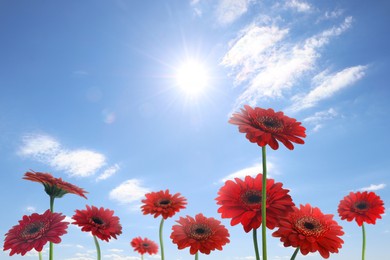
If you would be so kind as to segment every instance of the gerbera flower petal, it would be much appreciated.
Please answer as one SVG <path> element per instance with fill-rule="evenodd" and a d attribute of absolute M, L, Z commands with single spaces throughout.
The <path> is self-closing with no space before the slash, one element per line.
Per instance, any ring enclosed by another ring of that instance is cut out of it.
<path fill-rule="evenodd" d="M 166 191 L 153 192 L 145 194 L 146 199 L 141 200 L 143 204 L 141 208 L 144 215 L 149 214 L 153 215 L 155 218 L 161 215 L 165 219 L 174 215 L 182 209 L 184 209 L 187 203 L 186 198 L 179 193 L 172 195 L 169 192 L 169 190 L 164 190 Z"/>
<path fill-rule="evenodd" d="M 362 226 L 364 222 L 368 224 L 375 224 L 377 219 L 381 219 L 381 214 L 384 214 L 385 209 L 384 204 L 380 197 L 373 192 L 366 192 L 351 192 L 341 200 L 338 209 L 338 213 L 342 220 L 346 219 L 347 221 L 351 221 L 355 220 L 357 222 L 358 226 Z"/>
<path fill-rule="evenodd" d="M 151 254 L 149 255 L 156 254 L 157 254 L 158 250 L 158 245 L 153 241 L 147 238 L 136 237 L 130 243 L 134 250 L 135 251 L 136 251 L 142 255 L 146 253 Z"/>
<path fill-rule="evenodd" d="M 262 147 L 268 144 L 272 149 L 277 150 L 279 147 L 278 141 L 282 142 L 288 149 L 293 150 L 294 146 L 292 142 L 300 144 L 304 144 L 304 141 L 300 137 L 306 137 L 305 128 L 298 122 L 295 119 L 285 116 L 283 112 L 276 112 L 272 109 L 253 108 L 247 105 L 245 105 L 241 112 L 233 114 L 229 121 L 232 124 L 238 125 L 240 133 L 246 133 L 246 137 L 250 142 L 255 143 Z"/>
<path fill-rule="evenodd" d="M 115 238 L 122 233 L 122 227 L 119 222 L 119 218 L 116 216 L 114 216 L 114 210 L 105 209 L 102 207 L 98 208 L 94 206 L 90 206 L 86 205 L 87 210 L 75 210 L 76 214 L 71 218 L 76 221 L 71 223 L 80 226 L 82 231 L 87 232 L 91 232 L 93 236 L 95 236 L 102 240 L 104 240 L 108 242 L 111 238 Z"/>
<path fill-rule="evenodd" d="M 82 189 L 77 186 L 65 181 L 60 178 L 54 178 L 51 174 L 47 173 L 37 172 L 32 171 L 30 172 L 26 172 L 23 179 L 41 183 L 45 187 L 45 191 L 48 195 L 53 197 L 60 198 L 66 194 L 70 193 L 86 198 L 85 193 L 89 193 Z"/>
<path fill-rule="evenodd" d="M 310 252 L 316 252 L 318 251 L 323 258 L 329 258 L 330 253 L 337 253 L 342 246 L 343 240 L 339 237 L 344 234 L 342 227 L 338 225 L 336 221 L 333 220 L 333 215 L 329 214 L 323 214 L 319 208 L 313 208 L 308 204 L 304 205 L 300 205 L 299 209 L 295 207 L 293 209 L 294 211 L 290 213 L 280 221 L 278 229 L 271 235 L 275 237 L 280 237 L 281 243 L 282 241 L 285 247 L 291 246 L 296 248 L 299 247 L 302 254 L 306 255 Z"/>
<path fill-rule="evenodd" d="M 3 249 L 4 251 L 11 249 L 10 256 L 17 254 L 25 255 L 29 251 L 33 249 L 39 252 L 42 251 L 43 247 L 47 242 L 60 243 L 61 241 L 60 235 L 61 236 L 67 233 L 68 222 L 62 222 L 66 217 L 60 213 L 52 213 L 49 209 L 42 214 L 33 213 L 31 216 L 24 215 L 21 221 L 20 220 L 18 225 L 13 226 L 5 235 L 5 239 Z"/>
<path fill-rule="evenodd" d="M 176 221 L 180 225 L 174 225 L 172 228 L 172 232 L 170 237 L 174 243 L 178 246 L 178 249 L 183 249 L 190 246 L 190 254 L 195 255 L 198 251 L 205 254 L 210 254 L 211 251 L 216 250 L 222 250 L 222 246 L 230 242 L 228 230 L 221 224 L 221 222 L 213 218 L 206 218 L 202 213 L 195 215 L 195 218 L 189 216 L 183 217 Z"/>
<path fill-rule="evenodd" d="M 245 231 L 248 232 L 253 229 L 259 228 L 262 220 L 261 211 L 262 181 L 262 174 L 258 174 L 255 178 L 247 175 L 244 180 L 235 177 L 235 181 L 230 180 L 226 181 L 224 186 L 219 189 L 217 200 L 217 204 L 222 206 L 218 210 L 222 218 L 231 218 L 231 225 L 242 224 Z M 287 189 L 282 189 L 283 183 L 277 183 L 272 179 L 267 179 L 267 213 L 266 224 L 268 228 L 273 229 L 278 225 L 279 220 L 293 210 L 292 208 L 294 205 Z"/>

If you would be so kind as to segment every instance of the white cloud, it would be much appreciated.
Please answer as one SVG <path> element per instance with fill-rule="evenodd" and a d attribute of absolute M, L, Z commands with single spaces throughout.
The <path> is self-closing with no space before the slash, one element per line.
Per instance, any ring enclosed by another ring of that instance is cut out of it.
<path fill-rule="evenodd" d="M 118 164 L 116 164 L 104 170 L 104 172 L 97 177 L 96 180 L 97 181 L 104 180 L 110 177 L 116 173 L 120 168 Z"/>
<path fill-rule="evenodd" d="M 258 31 L 267 32 L 265 36 L 260 34 L 256 34 L 253 30 L 246 30 L 243 36 L 233 44 L 223 59 L 222 65 L 232 68 L 235 75 L 235 83 L 240 84 L 247 81 L 244 91 L 237 99 L 233 108 L 233 112 L 237 110 L 244 104 L 248 104 L 254 106 L 258 101 L 273 98 L 280 98 L 284 96 L 285 92 L 289 91 L 301 76 L 306 72 L 314 69 L 317 61 L 320 56 L 320 49 L 329 42 L 331 38 L 339 35 L 351 27 L 352 21 L 352 17 L 347 17 L 341 25 L 331 28 L 295 44 L 281 43 L 280 41 L 288 33 L 288 29 L 281 29 L 274 26 L 257 28 Z M 252 46 L 256 46 L 255 50 L 251 53 Z M 240 50 L 245 50 L 244 54 L 240 54 Z"/>
<path fill-rule="evenodd" d="M 360 66 L 351 67 L 330 75 L 321 76 L 322 79 L 316 79 L 321 82 L 313 89 L 307 94 L 299 95 L 293 97 L 294 104 L 287 110 L 298 111 L 315 106 L 318 102 L 324 99 L 331 97 L 339 91 L 353 84 L 362 78 L 365 74 L 367 66 Z"/>
<path fill-rule="evenodd" d="M 105 164 L 105 158 L 102 154 L 88 150 L 77 150 L 71 151 L 63 150 L 52 158 L 50 164 L 58 170 L 62 170 L 68 172 L 70 176 L 86 177 L 92 175 Z"/>
<path fill-rule="evenodd" d="M 338 114 L 337 111 L 333 108 L 329 108 L 328 110 L 324 111 L 317 112 L 313 115 L 308 117 L 303 120 L 303 123 L 314 125 L 313 130 L 313 132 L 316 132 L 323 127 L 323 122 L 334 118 L 339 115 Z"/>
<path fill-rule="evenodd" d="M 140 260 L 141 258 L 142 257 L 134 256 L 124 256 L 116 254 L 107 254 L 102 256 L 106 259 L 117 260 Z"/>
<path fill-rule="evenodd" d="M 36 208 L 32 206 L 27 206 L 25 210 L 26 211 L 29 213 L 33 213 L 36 212 Z"/>
<path fill-rule="evenodd" d="M 121 249 L 111 248 L 113 249 L 108 249 L 108 251 L 115 253 L 120 253 L 124 251 L 125 250 Z"/>
<path fill-rule="evenodd" d="M 308 12 L 312 10 L 312 7 L 307 3 L 303 1 L 293 0 L 289 0 L 285 2 L 285 7 L 293 9 L 299 12 Z"/>
<path fill-rule="evenodd" d="M 83 149 L 70 150 L 63 148 L 59 141 L 49 135 L 39 134 L 30 134 L 22 137 L 22 145 L 19 149 L 18 153 L 20 156 L 27 157 L 51 166 L 56 170 L 65 171 L 70 176 L 85 177 L 93 175 L 102 167 L 106 164 L 106 159 L 103 154 L 89 150 Z"/>
<path fill-rule="evenodd" d="M 216 10 L 216 14 L 218 22 L 223 25 L 225 25 L 229 24 L 233 22 L 241 16 L 248 11 L 248 7 L 251 1 L 252 0 L 220 0 Z"/>
<path fill-rule="evenodd" d="M 266 51 L 285 37 L 288 33 L 288 29 L 281 29 L 275 26 L 267 26 L 261 27 L 254 25 L 250 25 L 241 32 L 239 37 L 229 44 L 232 46 L 223 58 L 221 64 L 227 67 L 231 67 L 239 70 L 235 78 L 237 84 L 238 84 L 246 80 L 257 70 L 261 68 L 264 60 L 266 60 L 268 54 Z"/>
<path fill-rule="evenodd" d="M 234 180 L 234 178 L 238 178 L 242 179 L 246 177 L 244 176 L 250 176 L 254 177 L 260 173 L 263 173 L 262 164 L 255 164 L 254 166 L 248 167 L 234 172 L 226 176 L 219 181 L 221 182 L 225 182 L 228 180 Z M 275 167 L 274 163 L 270 162 L 270 160 L 268 160 L 267 163 L 267 176 L 269 179 L 271 175 L 268 173 L 273 172 L 273 176 L 275 173 Z"/>
<path fill-rule="evenodd" d="M 143 198 L 145 194 L 149 192 L 149 189 L 141 186 L 141 184 L 140 180 L 136 179 L 131 179 L 122 183 L 111 191 L 109 194 L 110 199 L 115 200 L 120 203 L 123 204 L 130 204 L 136 202 L 138 202 Z"/>
<path fill-rule="evenodd" d="M 382 183 L 377 185 L 373 184 L 369 185 L 371 186 L 361 188 L 360 191 L 376 191 L 382 189 L 384 189 L 386 186 L 386 184 Z"/>

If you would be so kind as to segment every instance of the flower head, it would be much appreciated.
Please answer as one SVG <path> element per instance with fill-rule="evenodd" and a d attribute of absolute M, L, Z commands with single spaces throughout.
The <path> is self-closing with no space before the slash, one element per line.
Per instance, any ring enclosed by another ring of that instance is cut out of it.
<path fill-rule="evenodd" d="M 172 216 L 176 213 L 185 208 L 186 203 L 186 198 L 182 197 L 180 193 L 178 193 L 171 195 L 167 189 L 166 191 L 152 192 L 145 194 L 146 199 L 142 200 L 143 205 L 141 207 L 144 215 L 148 214 L 152 214 L 155 218 L 161 215 L 165 219 Z"/>
<path fill-rule="evenodd" d="M 130 244 L 134 249 L 134 251 L 136 251 L 142 255 L 146 253 L 151 254 L 149 255 L 156 254 L 157 254 L 158 250 L 158 245 L 153 241 L 147 238 L 145 238 L 137 237 L 133 239 Z"/>
<path fill-rule="evenodd" d="M 306 129 L 295 119 L 286 116 L 281 112 L 276 112 L 272 109 L 264 109 L 257 107 L 253 108 L 245 104 L 244 109 L 241 109 L 241 113 L 236 113 L 230 118 L 229 123 L 234 124 L 239 126 L 239 131 L 242 133 L 246 133 L 246 137 L 250 142 L 255 143 L 262 147 L 268 144 L 271 148 L 275 150 L 279 148 L 278 141 L 282 142 L 288 149 L 293 150 L 294 148 L 292 142 L 300 144 L 304 144 L 304 141 L 299 137 L 306 137 L 305 131 Z"/>
<path fill-rule="evenodd" d="M 60 213 L 52 213 L 49 209 L 42 214 L 33 213 L 31 216 L 24 215 L 21 221 L 20 220 L 18 225 L 13 226 L 5 235 L 4 247 L 3 251 L 11 249 L 10 256 L 17 254 L 25 255 L 29 251 L 33 249 L 39 252 L 42 251 L 43 247 L 47 242 L 60 243 L 61 241 L 60 235 L 61 236 L 67 233 L 68 222 L 61 222 L 66 217 Z"/>
<path fill-rule="evenodd" d="M 310 252 L 319 252 L 323 258 L 329 258 L 330 253 L 338 253 L 340 247 L 341 248 L 344 241 L 339 236 L 343 235 L 342 227 L 338 225 L 336 221 L 333 220 L 333 214 L 323 214 L 319 208 L 311 207 L 308 203 L 305 206 L 301 205 L 299 209 L 294 206 L 294 211 L 280 221 L 280 225 L 277 230 L 271 235 L 275 237 L 280 237 L 281 242 L 283 242 L 285 247 L 291 246 L 300 248 L 300 252 L 304 255 L 306 255 Z"/>
<path fill-rule="evenodd" d="M 375 224 L 377 219 L 381 219 L 381 214 L 383 214 L 385 209 L 384 206 L 384 202 L 380 198 L 380 197 L 373 192 L 352 192 L 342 200 L 341 200 L 338 208 L 338 212 L 342 220 L 346 219 L 348 221 L 356 220 L 358 226 L 362 226 L 363 222 L 370 224 Z"/>
<path fill-rule="evenodd" d="M 72 193 L 82 197 L 87 198 L 85 195 L 86 191 L 72 184 L 65 181 L 60 178 L 54 178 L 51 174 L 47 173 L 36 172 L 32 171 L 33 172 L 26 172 L 23 178 L 24 179 L 36 182 L 43 184 L 45 191 L 48 195 L 53 197 L 60 198 L 68 193 Z"/>
<path fill-rule="evenodd" d="M 119 222 L 119 218 L 116 216 L 114 216 L 114 210 L 105 209 L 102 207 L 98 208 L 94 206 L 90 206 L 86 205 L 87 210 L 76 210 L 76 214 L 71 218 L 76 221 L 71 223 L 80 226 L 82 231 L 87 232 L 91 232 L 93 236 L 95 236 L 102 240 L 108 241 L 112 238 L 117 238 L 116 236 L 122 234 L 122 227 Z"/>
<path fill-rule="evenodd" d="M 229 236 L 228 230 L 221 224 L 221 222 L 213 218 L 207 218 L 202 213 L 195 215 L 195 218 L 189 217 L 191 216 L 182 217 L 177 221 L 175 221 L 181 225 L 174 225 L 172 228 L 172 232 L 170 237 L 174 243 L 178 245 L 178 249 L 183 249 L 190 246 L 190 254 L 194 255 L 199 251 L 204 254 L 208 254 L 215 249 L 222 250 L 222 246 L 230 242 L 228 238 Z"/>
<path fill-rule="evenodd" d="M 262 222 L 262 216 L 261 212 L 262 206 L 262 174 L 258 174 L 255 178 L 247 175 L 244 180 L 235 177 L 235 181 L 230 180 L 226 181 L 225 185 L 219 189 L 217 200 L 217 204 L 222 206 L 218 210 L 222 218 L 231 218 L 231 225 L 242 224 L 245 232 L 249 232 L 250 230 L 259 228 Z M 280 218 L 286 215 L 293 210 L 292 208 L 294 204 L 291 197 L 288 193 L 289 190 L 282 188 L 283 183 L 277 183 L 272 179 L 267 179 L 266 191 L 267 195 L 266 202 L 266 226 L 271 229 L 276 227 Z"/>

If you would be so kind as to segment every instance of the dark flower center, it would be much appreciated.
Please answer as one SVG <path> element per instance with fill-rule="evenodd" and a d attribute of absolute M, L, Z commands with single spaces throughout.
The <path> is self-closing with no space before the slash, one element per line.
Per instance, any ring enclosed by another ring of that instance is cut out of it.
<path fill-rule="evenodd" d="M 354 204 L 356 205 L 354 205 L 356 209 L 364 211 L 364 210 L 368 210 L 369 208 L 369 204 L 365 201 L 360 201 L 356 203 Z"/>
<path fill-rule="evenodd" d="M 303 224 L 306 229 L 312 230 L 316 227 L 312 224 L 314 223 L 308 222 L 306 222 Z"/>
<path fill-rule="evenodd" d="M 31 223 L 25 227 L 25 228 L 20 234 L 23 239 L 31 239 L 39 237 L 45 232 L 45 223 L 39 222 L 34 222 L 36 223 Z"/>
<path fill-rule="evenodd" d="M 262 198 L 261 191 L 257 190 L 249 190 L 247 191 L 241 195 L 241 199 L 244 204 L 250 206 L 257 206 L 261 205 Z"/>
<path fill-rule="evenodd" d="M 326 230 L 320 221 L 311 216 L 305 216 L 296 220 L 294 224 L 296 230 L 301 234 L 308 237 L 309 236 L 320 237 Z"/>
<path fill-rule="evenodd" d="M 281 120 L 278 120 L 280 119 L 276 117 L 262 116 L 257 118 L 257 122 L 262 130 L 265 130 L 271 132 L 280 132 L 282 129 L 283 131 L 283 124 Z"/>
<path fill-rule="evenodd" d="M 97 217 L 92 217 L 92 221 L 96 224 L 100 225 L 104 224 L 104 222 L 101 218 Z"/>
<path fill-rule="evenodd" d="M 159 204 L 162 205 L 168 205 L 172 202 L 171 201 L 167 199 L 164 199 L 160 201 Z"/>
<path fill-rule="evenodd" d="M 149 244 L 147 243 L 143 243 L 142 246 L 145 247 L 149 247 Z"/>
<path fill-rule="evenodd" d="M 196 240 L 205 240 L 209 238 L 209 237 L 212 233 L 211 229 L 205 224 L 194 224 L 190 229 L 189 237 L 190 237 Z"/>

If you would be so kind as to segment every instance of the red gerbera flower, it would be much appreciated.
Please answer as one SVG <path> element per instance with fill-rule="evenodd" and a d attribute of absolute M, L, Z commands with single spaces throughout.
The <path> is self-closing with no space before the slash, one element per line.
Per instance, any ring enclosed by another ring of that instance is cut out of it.
<path fill-rule="evenodd" d="M 134 249 L 134 251 L 136 251 L 142 255 L 146 253 L 151 254 L 149 255 L 156 254 L 157 254 L 158 250 L 158 245 L 153 241 L 147 238 L 136 237 L 131 241 L 131 245 Z"/>
<path fill-rule="evenodd" d="M 339 236 L 343 235 L 342 227 L 338 225 L 336 221 L 333 220 L 333 214 L 323 214 L 318 207 L 312 207 L 308 204 L 300 206 L 300 209 L 294 207 L 294 211 L 280 221 L 278 230 L 271 235 L 275 237 L 280 237 L 281 242 L 283 242 L 285 247 L 291 246 L 296 248 L 299 247 L 302 254 L 306 255 L 310 252 L 319 252 L 323 258 L 329 258 L 329 253 L 338 253 L 339 250 L 344 242 Z"/>
<path fill-rule="evenodd" d="M 13 226 L 6 234 L 3 250 L 11 249 L 10 256 L 17 254 L 25 255 L 29 251 L 33 249 L 39 252 L 42 251 L 43 247 L 47 242 L 60 243 L 61 241 L 60 236 L 67 233 L 68 222 L 61 222 L 66 217 L 60 213 L 52 213 L 49 209 L 42 214 L 33 213 L 31 216 L 24 215 L 22 220 L 20 220 L 18 225 Z"/>
<path fill-rule="evenodd" d="M 373 192 L 352 192 L 342 200 L 341 200 L 338 208 L 338 212 L 342 220 L 346 219 L 348 221 L 356 220 L 358 226 L 362 226 L 363 222 L 370 224 L 375 224 L 377 219 L 381 219 L 381 214 L 383 214 L 385 209 L 384 206 L 384 202 L 380 198 L 380 197 Z"/>
<path fill-rule="evenodd" d="M 174 225 L 172 228 L 172 232 L 170 237 L 174 243 L 178 245 L 178 249 L 183 249 L 190 246 L 190 254 L 194 255 L 199 251 L 204 254 L 208 254 L 215 249 L 222 250 L 222 246 L 230 242 L 228 238 L 229 236 L 228 230 L 221 224 L 221 222 L 213 218 L 206 218 L 202 213 L 195 215 L 195 218 L 189 217 L 191 216 L 182 217 L 177 221 L 175 221 L 181 225 Z"/>
<path fill-rule="evenodd" d="M 180 193 L 178 193 L 171 195 L 168 190 L 165 191 L 153 192 L 145 194 L 146 199 L 142 200 L 143 205 L 141 207 L 144 215 L 149 214 L 154 215 L 154 219 L 160 215 L 165 219 L 172 217 L 175 213 L 180 211 L 180 210 L 185 208 L 186 203 L 186 198 L 182 197 Z"/>
<path fill-rule="evenodd" d="M 71 223 L 80 226 L 82 231 L 87 232 L 91 232 L 93 236 L 95 236 L 102 240 L 109 241 L 112 237 L 116 239 L 116 236 L 122 234 L 122 227 L 119 222 L 119 218 L 116 216 L 114 216 L 114 210 L 105 209 L 102 207 L 98 208 L 94 206 L 87 206 L 87 210 L 75 210 L 76 214 L 71 218 L 76 221 Z"/>
<path fill-rule="evenodd" d="M 230 118 L 229 123 L 234 124 L 239 126 L 239 131 L 242 133 L 246 133 L 246 137 L 250 142 L 255 143 L 262 147 L 268 144 L 274 150 L 278 149 L 279 145 L 277 141 L 282 142 L 288 149 L 293 150 L 294 148 L 292 142 L 300 144 L 304 144 L 304 141 L 300 137 L 306 137 L 305 131 L 306 129 L 295 119 L 286 116 L 281 112 L 276 112 L 272 109 L 267 109 L 267 110 L 257 107 L 255 109 L 245 104 L 244 109 L 241 109 L 241 113 L 236 113 Z"/>
<path fill-rule="evenodd" d="M 26 172 L 23 178 L 24 179 L 36 182 L 43 184 L 45 191 L 48 195 L 53 197 L 60 198 L 68 193 L 72 193 L 80 196 L 86 198 L 85 193 L 87 193 L 85 190 L 65 181 L 60 178 L 54 178 L 51 174 L 47 173 L 36 172 L 32 171 L 33 172 Z"/>
<path fill-rule="evenodd" d="M 225 185 L 218 191 L 217 204 L 222 206 L 218 210 L 222 218 L 232 218 L 231 222 L 231 226 L 241 223 L 246 233 L 247 232 L 259 228 L 262 222 L 262 217 L 261 213 L 262 205 L 262 174 L 259 174 L 254 178 L 250 176 L 246 176 L 244 181 L 238 178 L 235 178 L 235 182 L 231 180 L 226 181 Z M 266 226 L 271 229 L 276 227 L 279 219 L 294 210 L 292 208 L 294 204 L 291 197 L 288 193 L 289 190 L 282 188 L 283 183 L 277 183 L 272 179 L 267 179 L 267 183 L 266 187 L 267 191 L 266 204 Z"/>

